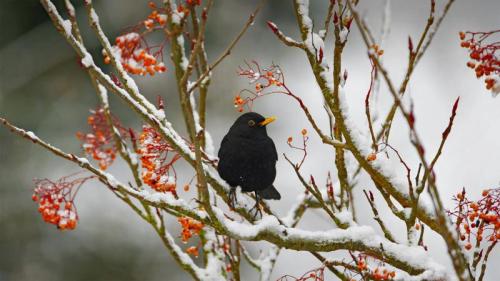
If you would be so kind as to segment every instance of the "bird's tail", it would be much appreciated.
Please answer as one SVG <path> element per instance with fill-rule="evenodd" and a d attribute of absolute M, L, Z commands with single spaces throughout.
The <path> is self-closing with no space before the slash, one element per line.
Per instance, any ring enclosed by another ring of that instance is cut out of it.
<path fill-rule="evenodd" d="M 273 185 L 271 185 L 265 189 L 257 191 L 255 192 L 263 199 L 279 200 L 281 199 L 281 195 L 280 194 Z"/>

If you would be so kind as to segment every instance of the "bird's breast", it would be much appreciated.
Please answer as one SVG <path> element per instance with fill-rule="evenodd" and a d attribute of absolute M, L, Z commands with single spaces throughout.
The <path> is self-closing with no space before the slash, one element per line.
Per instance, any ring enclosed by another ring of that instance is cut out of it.
<path fill-rule="evenodd" d="M 276 175 L 275 165 L 276 161 L 276 152 L 275 147 L 270 138 L 264 139 L 249 139 L 238 137 L 225 139 L 219 153 L 219 172 L 224 179 L 232 185 L 240 185 L 244 189 L 262 189 L 267 187 L 272 184 Z"/>

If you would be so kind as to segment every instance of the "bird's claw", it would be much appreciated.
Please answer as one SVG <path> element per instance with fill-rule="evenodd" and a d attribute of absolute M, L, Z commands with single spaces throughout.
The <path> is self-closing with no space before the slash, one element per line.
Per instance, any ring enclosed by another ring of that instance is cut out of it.
<path fill-rule="evenodd" d="M 234 210 L 236 205 L 237 199 L 236 192 L 236 188 L 231 188 L 231 189 L 228 196 L 228 201 L 229 207 L 233 210 Z"/>
<path fill-rule="evenodd" d="M 253 220 L 255 220 L 259 217 L 262 218 L 262 212 L 260 208 L 260 204 L 258 203 L 256 203 L 253 208 L 249 210 L 250 215 L 251 214 L 254 213 L 253 218 Z"/>
<path fill-rule="evenodd" d="M 260 198 L 256 193 L 256 202 L 254 206 L 249 210 L 250 215 L 251 214 L 255 211 L 255 213 L 253 217 L 254 220 L 258 219 L 256 218 L 258 217 L 262 218 L 262 212 L 260 206 Z"/>

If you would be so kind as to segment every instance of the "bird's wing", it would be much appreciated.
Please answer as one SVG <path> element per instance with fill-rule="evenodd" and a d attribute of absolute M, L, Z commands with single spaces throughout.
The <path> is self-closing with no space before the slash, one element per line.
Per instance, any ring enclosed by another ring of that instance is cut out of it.
<path fill-rule="evenodd" d="M 218 155 L 219 159 L 221 158 L 224 153 L 225 149 L 224 150 L 225 146 L 226 142 L 227 144 L 227 135 L 225 135 L 220 145 L 219 152 L 218 150 Z"/>
<path fill-rule="evenodd" d="M 273 154 L 275 162 L 276 161 L 278 161 L 277 149 L 276 148 L 273 140 L 271 138 L 270 141 L 272 145 Z"/>

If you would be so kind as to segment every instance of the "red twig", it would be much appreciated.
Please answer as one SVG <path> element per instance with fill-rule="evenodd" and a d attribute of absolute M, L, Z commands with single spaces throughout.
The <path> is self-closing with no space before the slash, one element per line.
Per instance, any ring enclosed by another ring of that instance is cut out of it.
<path fill-rule="evenodd" d="M 372 148 L 377 152 L 378 150 L 376 138 L 373 128 L 370 111 L 370 107 L 369 103 L 371 91 L 375 81 L 375 77 L 377 76 L 377 69 L 372 59 L 370 57 L 370 62 L 372 67 L 371 74 L 370 85 L 366 95 L 365 102 L 365 111 L 369 128 L 370 133 L 372 140 Z"/>
<path fill-rule="evenodd" d="M 307 131 L 308 130 L 304 129 L 301 131 L 302 139 L 302 147 L 296 146 L 292 144 L 293 140 L 292 136 L 288 138 L 287 143 L 291 148 L 302 151 L 303 153 L 303 155 L 301 161 L 297 164 L 294 165 L 298 168 L 296 169 L 300 169 L 305 160 L 305 159 L 307 156 L 307 142 L 309 139 L 309 137 L 307 135 Z"/>

